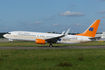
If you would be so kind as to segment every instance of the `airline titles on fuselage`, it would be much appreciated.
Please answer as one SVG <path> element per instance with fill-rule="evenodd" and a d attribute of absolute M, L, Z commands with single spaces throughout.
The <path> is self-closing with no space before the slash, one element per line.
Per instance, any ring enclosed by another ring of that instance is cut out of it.
<path fill-rule="evenodd" d="M 31 35 L 30 33 L 26 32 L 20 32 L 16 35 L 28 36 L 32 36 L 39 37 L 49 37 L 49 38 L 54 36 L 50 36 L 38 35 Z"/>
<path fill-rule="evenodd" d="M 40 35 L 32 35 L 28 32 L 20 32 L 16 35 L 28 36 L 32 36 L 39 37 L 45 37 L 50 38 L 54 36 L 50 36 Z M 75 37 L 67 39 L 62 38 L 61 40 L 58 41 L 70 41 L 72 39 L 77 40 L 77 38 Z"/>

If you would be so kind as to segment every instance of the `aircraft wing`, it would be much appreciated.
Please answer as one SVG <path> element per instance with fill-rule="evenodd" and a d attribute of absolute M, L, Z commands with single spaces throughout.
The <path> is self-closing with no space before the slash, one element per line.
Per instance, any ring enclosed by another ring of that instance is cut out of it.
<path fill-rule="evenodd" d="M 47 39 L 44 40 L 47 41 L 49 43 L 56 43 L 57 41 L 58 40 L 66 35 L 62 35 L 60 36 Z"/>
<path fill-rule="evenodd" d="M 44 40 L 47 41 L 49 43 L 55 43 L 59 40 L 61 40 L 59 39 L 67 35 L 68 35 L 70 29 L 69 28 L 65 34 L 64 35 L 64 31 L 61 36 L 51 38 L 47 39 Z"/>

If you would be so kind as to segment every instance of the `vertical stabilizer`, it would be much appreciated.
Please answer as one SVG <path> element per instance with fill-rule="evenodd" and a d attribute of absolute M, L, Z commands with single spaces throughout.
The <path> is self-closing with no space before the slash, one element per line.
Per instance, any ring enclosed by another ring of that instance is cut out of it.
<path fill-rule="evenodd" d="M 78 34 L 76 34 L 82 36 L 95 37 L 97 31 L 100 21 L 101 20 L 96 20 L 84 33 Z"/>

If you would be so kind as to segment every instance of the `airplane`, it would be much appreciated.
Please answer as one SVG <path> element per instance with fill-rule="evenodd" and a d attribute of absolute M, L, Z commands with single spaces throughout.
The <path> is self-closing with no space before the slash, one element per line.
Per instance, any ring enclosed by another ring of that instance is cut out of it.
<path fill-rule="evenodd" d="M 26 41 L 35 41 L 36 44 L 44 44 L 49 43 L 49 47 L 53 47 L 52 43 L 53 45 L 53 43 L 66 44 L 76 44 L 88 42 L 96 40 L 97 37 L 95 37 L 97 31 L 100 21 L 98 18 L 85 32 L 79 34 L 73 35 L 68 35 L 70 29 L 67 30 L 65 34 L 65 31 L 62 32 L 62 34 L 58 34 L 48 33 L 36 32 L 22 31 L 17 31 L 7 32 L 9 33 L 2 35 L 6 38 L 10 40 L 9 41 L 19 40 Z"/>

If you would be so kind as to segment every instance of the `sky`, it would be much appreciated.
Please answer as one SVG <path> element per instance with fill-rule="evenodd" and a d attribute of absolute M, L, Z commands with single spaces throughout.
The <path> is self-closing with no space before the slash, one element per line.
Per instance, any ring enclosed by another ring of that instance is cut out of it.
<path fill-rule="evenodd" d="M 26 31 L 43 32 L 55 32 L 62 33 L 60 32 L 65 31 L 70 28 L 70 33 L 81 33 L 85 31 L 96 19 L 100 19 L 101 21 L 97 32 L 101 32 L 105 31 L 105 0 L 0 0 L 0 32 L 20 31 Z"/>

